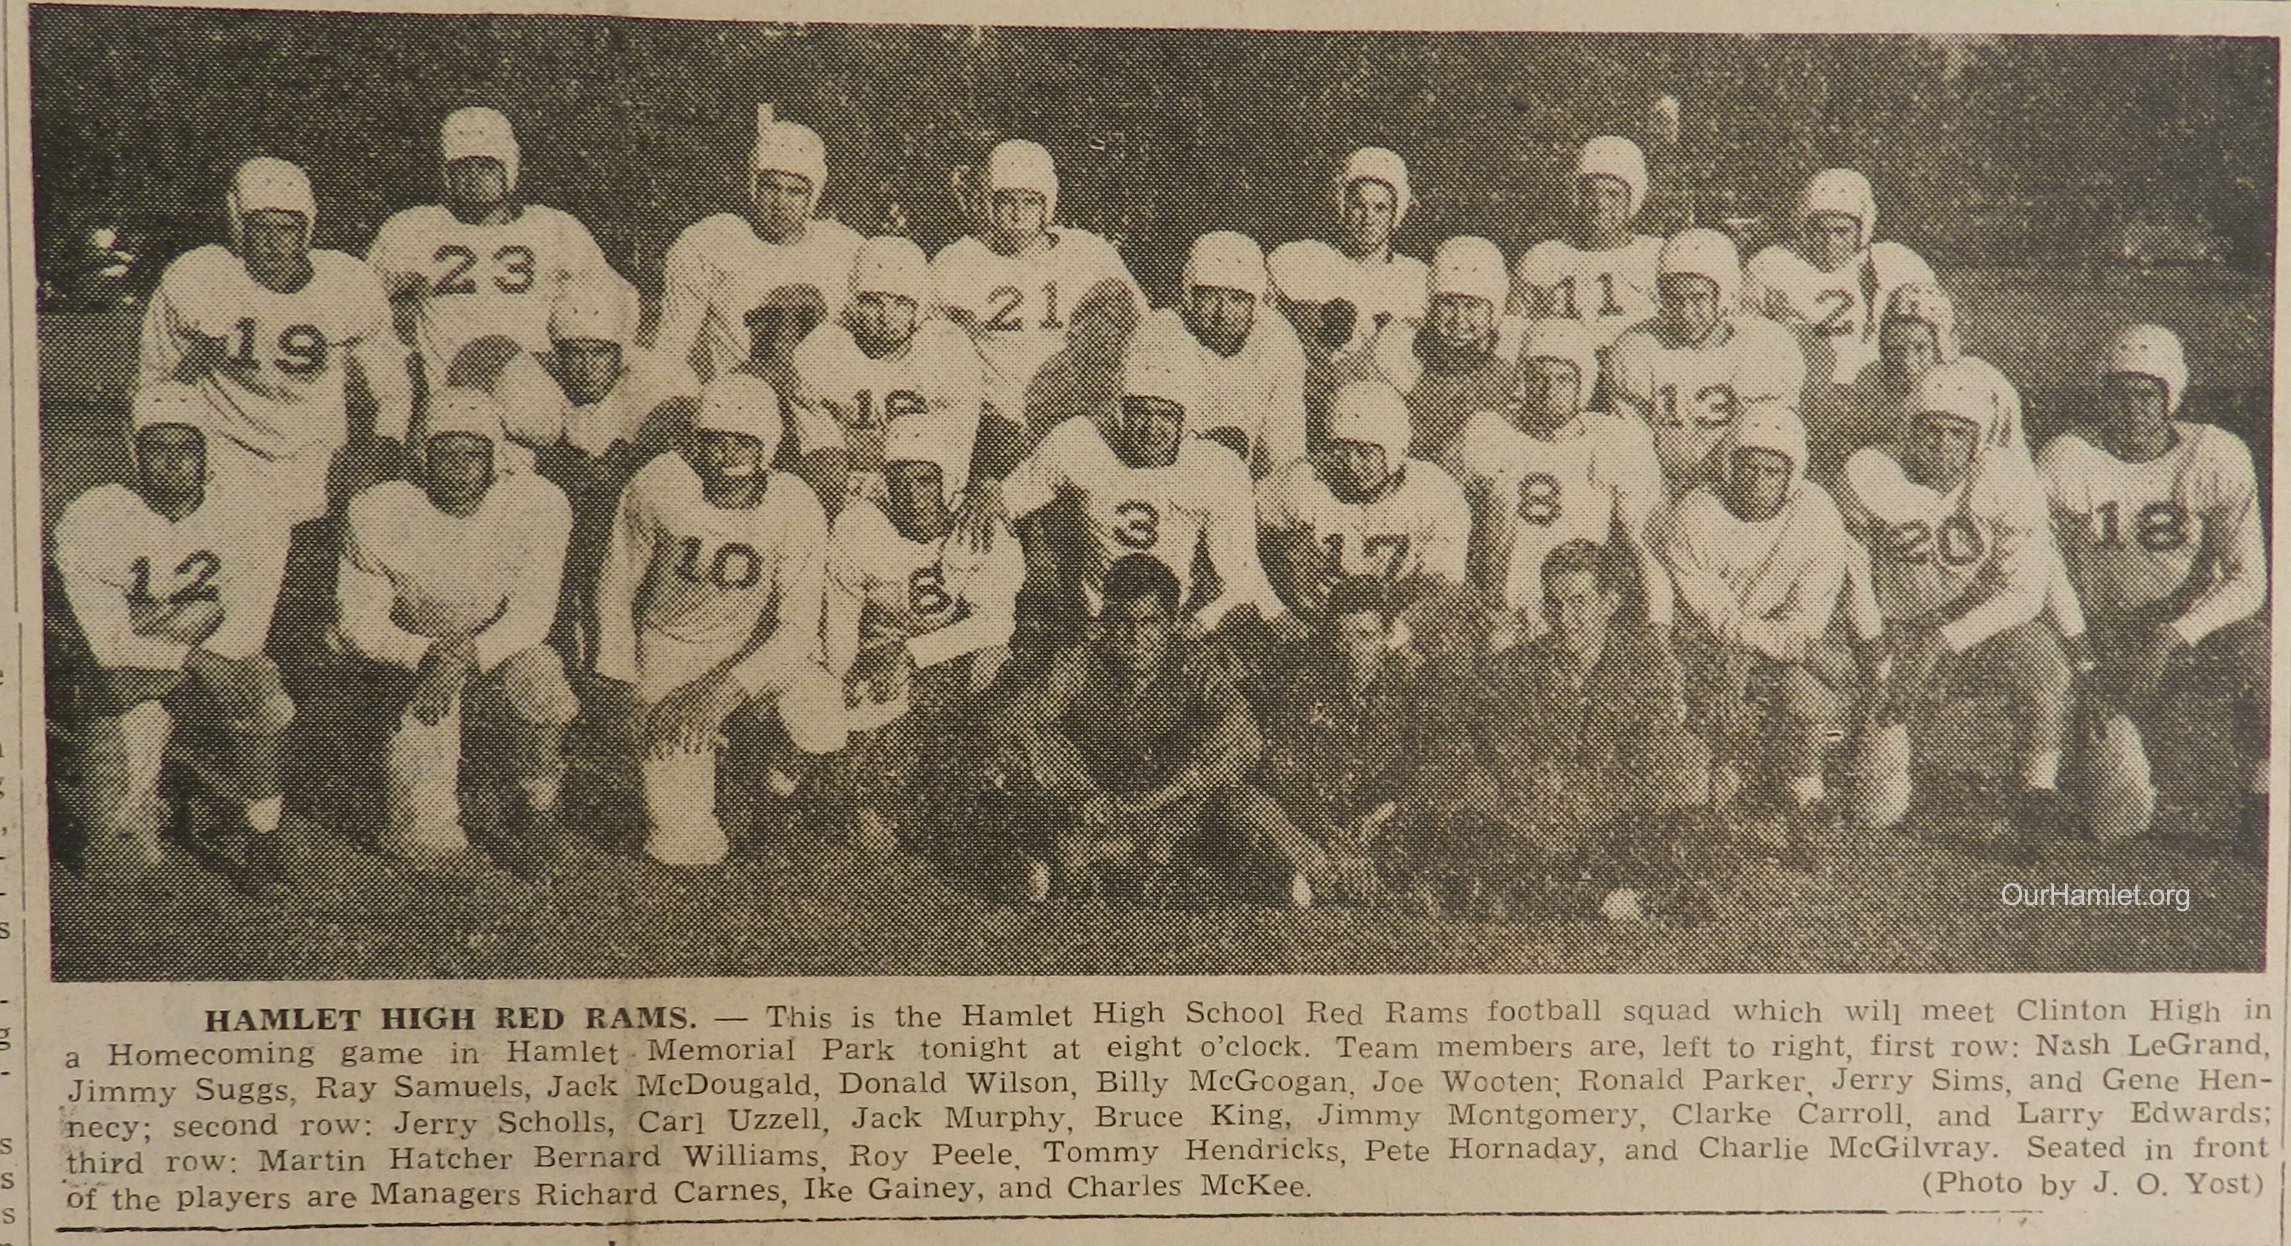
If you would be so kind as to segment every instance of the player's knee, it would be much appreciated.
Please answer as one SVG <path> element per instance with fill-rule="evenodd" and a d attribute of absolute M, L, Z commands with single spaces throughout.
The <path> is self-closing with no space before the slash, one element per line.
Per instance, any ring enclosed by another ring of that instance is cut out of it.
<path fill-rule="evenodd" d="M 840 683 L 822 669 L 799 677 L 778 697 L 774 707 L 787 738 L 797 751 L 815 756 L 835 753 L 843 749 L 851 736 Z"/>
<path fill-rule="evenodd" d="M 494 673 L 500 681 L 504 700 L 513 716 L 526 723 L 541 726 L 562 726 L 572 722 L 579 712 L 579 705 L 567 679 L 562 658 L 557 651 L 546 646 L 536 646 L 517 653 L 504 660 Z"/>

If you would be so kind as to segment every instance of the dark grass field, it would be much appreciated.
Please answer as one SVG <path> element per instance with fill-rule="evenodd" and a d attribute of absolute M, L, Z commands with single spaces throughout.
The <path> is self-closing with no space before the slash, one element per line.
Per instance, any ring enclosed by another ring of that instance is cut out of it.
<path fill-rule="evenodd" d="M 627 850 L 629 818 L 609 813 L 583 819 L 600 848 L 584 868 L 551 886 L 532 885 L 481 863 L 442 874 L 414 870 L 360 850 L 333 825 L 290 814 L 290 827 L 310 850 L 298 889 L 282 902 L 253 901 L 191 861 L 151 884 L 97 889 L 61 866 L 51 871 L 55 977 L 66 980 L 716 976 L 836 974 L 1173 974 L 1222 973 L 2259 971 L 2264 965 L 2266 873 L 2226 851 L 2236 772 L 2223 747 L 2210 689 L 2193 689 L 2188 712 L 2153 740 L 2166 799 L 2155 837 L 2119 846 L 2059 844 L 2036 866 L 2013 865 L 1989 840 L 2011 736 L 1998 699 L 1981 695 L 1953 704 L 1926 734 L 1936 745 L 1919 763 L 1926 799 L 1899 832 L 1844 837 L 1823 847 L 1815 873 L 1790 873 L 1751 852 L 1719 881 L 1711 918 L 1690 927 L 1609 923 L 1591 912 L 1598 895 L 1559 889 L 1497 921 L 1426 916 L 1397 903 L 1293 913 L 1245 903 L 1188 911 L 1091 903 L 1039 911 L 1002 904 L 972 878 L 908 855 L 868 856 L 806 826 L 761 837 L 718 871 L 673 875 Z M 2177 325 L 2188 335 L 2198 380 L 2189 415 L 2235 425 L 2267 461 L 2269 301 L 2265 282 L 2204 272 L 1980 270 L 1947 274 L 1966 307 L 1968 345 L 2025 382 L 2038 432 L 2082 409 L 2074 386 L 2106 328 L 2137 318 Z M 41 323 L 45 500 L 49 520 L 80 490 L 124 473 L 124 399 L 134 347 L 128 317 L 48 316 Z M 2189 889 L 2190 909 L 2007 909 L 1998 896 L 2005 883 Z M 308 807 L 355 805 L 361 792 L 320 791 Z M 321 772 L 340 776 L 319 739 L 307 749 Z"/>

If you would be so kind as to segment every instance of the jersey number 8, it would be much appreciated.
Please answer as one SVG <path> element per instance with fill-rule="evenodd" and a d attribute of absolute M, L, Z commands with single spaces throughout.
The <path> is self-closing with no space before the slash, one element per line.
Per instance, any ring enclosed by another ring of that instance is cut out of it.
<path fill-rule="evenodd" d="M 1116 519 L 1121 521 L 1114 526 L 1111 535 L 1117 543 L 1131 550 L 1151 550 L 1158 545 L 1158 510 L 1148 502 L 1130 501 L 1117 506 L 1113 512 Z"/>
<path fill-rule="evenodd" d="M 1551 473 L 1530 473 L 1520 481 L 1519 515 L 1526 521 L 1537 526 L 1548 527 L 1556 523 L 1562 514 L 1562 485 Z"/>

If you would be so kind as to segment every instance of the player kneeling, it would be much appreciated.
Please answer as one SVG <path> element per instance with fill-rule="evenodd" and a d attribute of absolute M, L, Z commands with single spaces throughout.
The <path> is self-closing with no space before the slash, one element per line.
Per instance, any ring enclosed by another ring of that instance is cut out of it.
<path fill-rule="evenodd" d="M 2041 486 L 2024 455 L 1994 441 L 1990 435 L 1997 413 L 1989 371 L 1959 360 L 1932 368 L 1916 385 L 1909 425 L 1894 441 L 1854 452 L 1841 473 L 1837 498 L 1848 527 L 1869 549 L 1875 605 L 1894 657 L 1880 730 L 1893 739 L 1863 741 L 1864 768 L 1848 815 L 1868 826 L 1891 826 L 1904 815 L 1909 797 L 1906 732 L 1921 702 L 1952 678 L 1976 671 L 1990 673 L 2010 691 L 2018 735 L 2019 793 L 2012 816 L 2023 828 L 2049 828 L 2060 818 L 2057 786 L 2073 676 L 2056 633 L 2039 619 L 2054 562 Z"/>
<path fill-rule="evenodd" d="M 768 778 L 776 795 L 792 795 L 814 758 L 840 750 L 846 737 L 843 697 L 820 660 L 828 525 L 815 493 L 794 475 L 769 470 L 785 432 L 778 393 L 761 378 L 732 372 L 707 386 L 684 452 L 660 455 L 636 474 L 623 494 L 613 539 L 598 578 L 598 675 L 633 687 L 633 724 L 648 831 L 645 850 L 664 865 L 703 866 L 721 862 L 731 845 L 717 808 L 717 773 L 729 723 L 760 724 L 766 715 L 777 717 Z"/>
<path fill-rule="evenodd" d="M 448 389 L 431 399 L 416 481 L 383 482 L 362 492 L 350 504 L 338 582 L 340 646 L 367 662 L 378 717 L 394 723 L 384 747 L 384 827 L 377 843 L 391 855 L 418 861 L 437 861 L 467 850 L 473 828 L 484 838 L 502 830 L 486 812 L 464 818 L 460 790 L 490 806 L 496 781 L 507 788 L 525 822 L 521 836 L 502 835 L 494 849 L 521 874 L 547 873 L 571 853 L 558 818 L 564 728 L 579 711 L 560 657 L 545 641 L 555 613 L 571 524 L 570 508 L 561 490 L 531 474 L 494 469 L 503 436 L 500 404 L 480 392 Z M 485 762 L 480 779 L 464 784 L 465 723 L 471 730 L 469 757 Z"/>
<path fill-rule="evenodd" d="M 1016 542 L 1006 533 L 987 550 L 979 552 L 950 539 L 953 503 L 967 482 L 974 428 L 911 417 L 886 428 L 881 455 L 884 500 L 856 499 L 835 519 L 829 553 L 825 641 L 828 668 L 843 679 L 854 739 L 822 778 L 851 820 L 852 840 L 864 848 L 888 847 L 897 836 L 896 820 L 913 827 L 934 821 L 913 812 L 946 793 L 918 787 L 919 770 L 966 753 L 956 712 L 993 679 L 1007 656 L 1025 565 Z"/>
<path fill-rule="evenodd" d="M 2241 811 L 2243 850 L 2264 857 L 2266 842 L 2269 660 L 2265 533 L 2250 452 L 2236 435 L 2216 426 L 2175 419 L 2187 387 L 2187 367 L 2178 336 L 2156 325 L 2124 328 L 2110 342 L 2101 368 L 2106 415 L 2097 428 L 2071 430 L 2047 442 L 2039 458 L 2070 579 L 2088 617 L 2097 666 L 2091 685 L 2099 704 L 2089 716 L 2095 727 L 2085 745 L 2086 803 L 2092 831 L 2104 840 L 2140 834 L 2153 818 L 2155 796 L 2140 728 L 2155 729 L 2166 693 L 2179 685 L 2223 691 L 2231 712 L 2229 737 L 2247 784 Z"/>
<path fill-rule="evenodd" d="M 55 564 L 92 673 L 78 748 L 79 781 L 58 785 L 57 797 L 84 822 L 88 837 L 83 863 L 93 873 L 132 871 L 157 864 L 169 814 L 159 786 L 171 745 L 208 789 L 239 815 L 228 832 L 246 884 L 259 891 L 279 882 L 280 740 L 295 712 L 274 664 L 261 652 L 285 566 L 290 518 L 266 513 L 267 497 L 217 495 L 209 486 L 202 398 L 190 385 L 167 383 L 146 387 L 132 409 L 135 485 L 101 485 L 68 506 L 55 532 Z"/>
<path fill-rule="evenodd" d="M 1246 778 L 1261 753 L 1261 738 L 1248 706 L 1226 673 L 1226 664 L 1186 634 L 1179 579 L 1170 567 L 1147 553 L 1117 559 L 1105 575 L 1097 636 L 1059 649 L 1041 674 L 1017 687 L 989 724 L 1011 794 L 1011 819 L 1025 865 L 1025 895 L 1032 901 L 1090 891 L 1101 866 L 1116 866 L 1142 897 L 1159 896 L 1181 851 L 1204 847 L 1213 858 L 1271 859 L 1293 907 L 1310 906 L 1314 876 L 1326 869 L 1327 855 L 1302 834 L 1273 800 Z"/>
<path fill-rule="evenodd" d="M 1660 523 L 1655 547 L 1674 579 L 1677 610 L 1698 626 L 1680 638 L 1715 650 L 1687 663 L 1699 681 L 1698 698 L 1723 752 L 1737 758 L 1762 746 L 1762 772 L 1784 798 L 1790 858 L 1800 866 L 1833 814 L 1823 779 L 1826 748 L 1855 688 L 1873 686 L 1879 657 L 1875 643 L 1829 644 L 1850 575 L 1866 575 L 1866 554 L 1849 535 L 1829 494 L 1802 478 L 1807 455 L 1803 425 L 1795 413 L 1777 404 L 1759 404 L 1744 411 L 1718 450 L 1719 481 L 1687 491 Z M 1745 715 L 1746 703 L 1767 707 L 1764 723 Z"/>
<path fill-rule="evenodd" d="M 1408 411 L 1399 393 L 1379 380 L 1346 385 L 1331 400 L 1327 435 L 1315 459 L 1296 462 L 1266 481 L 1257 499 L 1266 569 L 1286 604 L 1308 617 L 1321 613 L 1332 585 L 1347 577 L 1369 577 L 1386 585 L 1400 607 L 1438 586 L 1463 583 L 1471 516 L 1461 490 L 1439 465 L 1406 456 L 1412 436 Z"/>

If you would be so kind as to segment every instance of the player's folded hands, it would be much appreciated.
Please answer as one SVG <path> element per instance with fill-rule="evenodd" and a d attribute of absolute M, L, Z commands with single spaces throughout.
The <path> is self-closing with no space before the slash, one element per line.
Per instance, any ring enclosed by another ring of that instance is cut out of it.
<path fill-rule="evenodd" d="M 643 732 L 646 755 L 657 760 L 679 753 L 698 753 L 712 750 L 722 745 L 724 724 L 741 703 L 742 692 L 727 674 L 712 674 L 679 688 L 653 707 L 646 719 Z"/>

